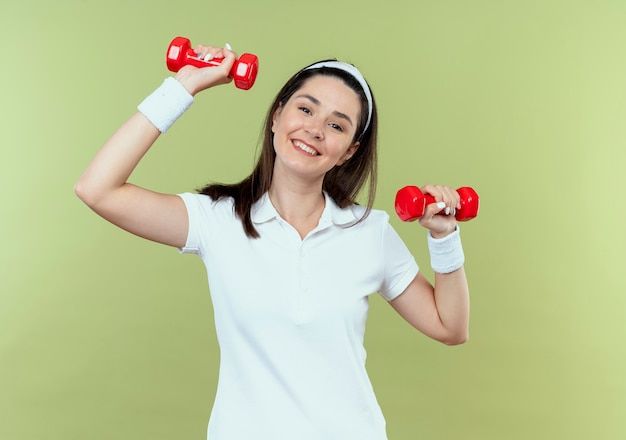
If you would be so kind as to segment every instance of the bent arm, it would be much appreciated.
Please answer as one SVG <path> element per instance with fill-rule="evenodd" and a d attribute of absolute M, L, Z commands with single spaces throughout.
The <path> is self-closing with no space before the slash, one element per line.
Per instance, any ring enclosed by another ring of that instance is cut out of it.
<path fill-rule="evenodd" d="M 228 75 L 236 56 L 233 51 L 198 45 L 198 50 L 225 58 L 220 66 L 200 69 L 187 65 L 177 72 L 175 79 L 168 78 L 161 88 L 140 105 L 141 112 L 137 112 L 116 131 L 101 148 L 75 185 L 75 193 L 96 213 L 119 227 L 144 238 L 175 247 L 185 247 L 188 230 L 188 218 L 186 208 L 182 200 L 176 195 L 159 193 L 139 187 L 128 182 L 131 173 L 158 138 L 190 104 L 193 95 L 205 89 L 232 81 Z"/>
<path fill-rule="evenodd" d="M 463 266 L 456 271 L 446 274 L 435 273 L 435 283 L 434 288 L 420 271 L 403 293 L 390 302 L 391 306 L 412 326 L 426 335 L 440 342 L 450 345 L 457 345 L 466 342 L 469 336 L 469 320 L 470 312 L 469 289 Z"/>
<path fill-rule="evenodd" d="M 450 213 L 460 207 L 458 193 L 448 187 L 428 185 L 424 187 L 424 192 L 431 194 L 440 205 L 431 204 L 426 208 L 425 213 L 420 219 L 419 223 L 429 230 L 428 241 L 431 258 L 431 265 L 435 272 L 434 287 L 420 272 L 402 294 L 391 301 L 391 305 L 406 321 L 429 337 L 449 345 L 457 345 L 466 342 L 469 336 L 469 325 L 470 307 L 469 288 L 464 268 L 464 257 L 458 228 L 454 215 L 435 215 L 442 211 Z"/>
<path fill-rule="evenodd" d="M 127 181 L 134 169 L 161 134 L 141 113 L 137 112 L 117 130 L 101 148 L 75 185 L 75 194 L 99 215 L 119 227 L 144 238 L 172 246 L 183 247 L 187 238 L 188 221 L 185 207 L 179 196 L 158 193 L 133 185 Z"/>

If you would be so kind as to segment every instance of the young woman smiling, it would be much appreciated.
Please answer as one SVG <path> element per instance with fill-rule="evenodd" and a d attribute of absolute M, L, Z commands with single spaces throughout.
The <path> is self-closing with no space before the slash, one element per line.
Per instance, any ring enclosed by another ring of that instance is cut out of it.
<path fill-rule="evenodd" d="M 206 265 L 221 355 L 218 388 L 208 427 L 209 440 L 269 439 L 274 440 L 386 440 L 385 421 L 366 372 L 363 339 L 370 295 L 379 292 L 406 321 L 429 337 L 450 345 L 463 343 L 469 335 L 469 291 L 463 266 L 464 256 L 453 210 L 460 207 L 458 193 L 448 186 L 426 185 L 421 190 L 434 196 L 438 203 L 429 205 L 419 223 L 428 230 L 427 240 L 435 273 L 433 285 L 422 274 L 417 263 L 390 224 L 386 212 L 372 209 L 376 185 L 377 109 L 371 89 L 359 71 L 351 64 L 330 60 L 315 63 L 295 73 L 279 91 L 266 116 L 261 153 L 251 175 L 236 184 L 210 184 L 195 193 L 161 194 L 128 183 L 131 173 L 156 140 L 191 105 L 199 92 L 231 81 L 228 75 L 237 55 L 227 48 L 196 46 L 200 57 L 225 57 L 220 66 L 207 68 L 184 67 L 138 106 L 138 111 L 106 141 L 75 186 L 76 194 L 97 213 L 126 231 L 200 256 Z M 366 206 L 357 205 L 356 197 L 366 186 L 369 192 Z"/>

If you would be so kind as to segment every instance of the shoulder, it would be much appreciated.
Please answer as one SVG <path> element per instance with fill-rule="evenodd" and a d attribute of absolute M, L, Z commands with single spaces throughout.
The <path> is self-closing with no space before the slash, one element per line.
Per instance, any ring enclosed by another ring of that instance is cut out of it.
<path fill-rule="evenodd" d="M 190 217 L 197 216 L 217 215 L 222 214 L 233 214 L 234 202 L 232 198 L 226 197 L 215 200 L 208 196 L 209 195 L 186 192 L 186 193 L 177 194 L 183 201 L 186 206 L 188 213 Z"/>
<path fill-rule="evenodd" d="M 230 197 L 223 197 L 217 200 L 214 199 L 208 195 L 199 193 L 183 192 L 185 193 L 176 194 L 180 197 L 187 203 L 193 203 L 203 205 L 210 205 L 214 206 L 226 204 L 232 206 L 233 204 L 233 199 Z"/>
<path fill-rule="evenodd" d="M 362 237 L 366 235 L 385 248 L 390 248 L 395 252 L 398 247 L 405 247 L 403 241 L 390 221 L 390 216 L 387 211 L 379 209 L 370 209 L 369 213 L 366 207 L 357 205 L 353 205 L 345 209 L 350 209 L 354 216 L 355 221 L 350 229 L 352 229 Z"/>
<path fill-rule="evenodd" d="M 385 224 L 389 222 L 389 216 L 386 211 L 367 207 L 356 203 L 350 204 L 344 207 L 340 207 L 331 196 L 325 193 L 325 197 L 327 206 L 322 217 L 330 218 L 335 225 L 345 227 L 350 227 L 359 225 L 364 226 L 371 226 Z"/>
<path fill-rule="evenodd" d="M 378 209 L 373 208 L 368 211 L 367 207 L 360 205 L 355 204 L 343 209 L 349 210 L 353 216 L 358 225 L 360 223 L 373 226 L 376 225 L 384 225 L 388 224 L 390 219 L 389 215 L 386 211 Z"/>

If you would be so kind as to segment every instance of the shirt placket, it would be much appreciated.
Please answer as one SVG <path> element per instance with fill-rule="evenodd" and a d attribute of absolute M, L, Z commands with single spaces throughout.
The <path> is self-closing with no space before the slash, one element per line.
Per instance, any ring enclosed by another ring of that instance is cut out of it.
<path fill-rule="evenodd" d="M 307 298 L 308 283 L 307 282 L 306 249 L 306 239 L 301 241 L 298 247 L 296 256 L 297 266 L 297 276 L 298 282 L 296 292 L 294 296 L 294 316 L 297 323 L 302 323 L 306 319 L 305 315 Z"/>

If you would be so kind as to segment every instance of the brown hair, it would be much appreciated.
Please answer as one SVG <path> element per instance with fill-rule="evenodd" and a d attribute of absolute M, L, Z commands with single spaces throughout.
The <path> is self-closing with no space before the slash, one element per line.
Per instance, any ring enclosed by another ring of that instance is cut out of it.
<path fill-rule="evenodd" d="M 251 219 L 251 208 L 269 189 L 272 181 L 275 158 L 272 127 L 273 115 L 280 106 L 286 103 L 295 92 L 299 90 L 308 79 L 316 75 L 325 75 L 338 77 L 359 95 L 361 102 L 360 119 L 353 142 L 360 142 L 360 146 L 349 160 L 340 166 L 336 166 L 326 173 L 323 183 L 323 189 L 339 207 L 343 208 L 356 203 L 356 198 L 365 185 L 368 184 L 368 193 L 367 208 L 360 221 L 366 218 L 372 208 L 375 196 L 377 177 L 377 112 L 374 97 L 372 92 L 372 110 L 371 121 L 367 129 L 362 132 L 367 120 L 369 105 L 365 94 L 359 82 L 350 74 L 340 69 L 325 67 L 309 69 L 305 67 L 290 78 L 278 93 L 266 115 L 263 132 L 262 149 L 256 165 L 250 176 L 235 184 L 209 184 L 199 189 L 198 192 L 209 196 L 215 201 L 230 196 L 234 201 L 234 211 L 241 221 L 247 237 L 256 238 L 260 236 Z"/>

